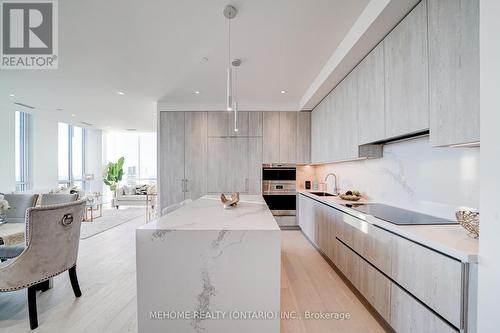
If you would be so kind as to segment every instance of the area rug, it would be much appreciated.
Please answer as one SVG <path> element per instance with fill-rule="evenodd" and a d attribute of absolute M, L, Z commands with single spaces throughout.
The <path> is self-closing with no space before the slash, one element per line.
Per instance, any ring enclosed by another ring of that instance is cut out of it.
<path fill-rule="evenodd" d="M 137 208 L 139 207 L 125 207 L 118 209 L 103 209 L 103 217 L 95 218 L 93 222 L 82 222 L 81 230 L 80 235 L 80 239 L 86 239 L 127 222 L 142 216 L 145 222 L 146 211 L 145 207 Z"/>

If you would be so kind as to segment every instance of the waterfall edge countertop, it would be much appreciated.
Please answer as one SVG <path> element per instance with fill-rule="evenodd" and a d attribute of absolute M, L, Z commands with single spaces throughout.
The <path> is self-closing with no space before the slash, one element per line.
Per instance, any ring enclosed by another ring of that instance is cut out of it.
<path fill-rule="evenodd" d="M 478 240 L 467 236 L 467 232 L 461 225 L 397 225 L 363 213 L 342 205 L 351 202 L 343 200 L 337 197 L 323 197 L 317 196 L 306 191 L 300 191 L 301 194 L 322 203 L 391 232 L 459 260 L 463 262 L 473 263 L 477 263 L 478 259 L 478 250 L 479 244 Z M 374 202 L 363 200 L 359 203 L 374 203 Z"/>
<path fill-rule="evenodd" d="M 279 227 L 261 195 L 241 195 L 240 200 L 236 207 L 228 209 L 224 209 L 222 204 L 218 195 L 208 195 L 185 205 L 174 211 L 140 227 L 139 229 L 178 230 L 279 230 Z"/>
<path fill-rule="evenodd" d="M 281 257 L 281 245 L 280 230 L 268 207 L 261 196 L 242 195 L 237 206 L 230 209 L 224 209 L 219 196 L 209 195 L 189 203 L 174 211 L 136 229 L 136 244 L 138 331 L 150 333 L 162 332 L 211 333 L 227 332 L 250 333 L 260 332 L 279 333 L 280 327 L 279 316 L 268 318 L 246 318 L 239 315 L 264 313 L 279 314 L 280 309 Z M 173 314 L 177 316 L 165 318 L 164 314 Z"/>

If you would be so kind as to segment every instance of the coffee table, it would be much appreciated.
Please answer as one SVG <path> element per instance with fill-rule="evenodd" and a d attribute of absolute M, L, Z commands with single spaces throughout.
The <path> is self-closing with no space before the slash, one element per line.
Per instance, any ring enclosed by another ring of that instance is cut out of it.
<path fill-rule="evenodd" d="M 103 205 L 108 203 L 109 202 L 105 201 L 103 197 L 99 195 L 100 196 L 95 196 L 88 198 L 86 202 L 85 207 L 84 221 L 88 222 L 92 222 L 97 218 L 102 217 L 102 209 Z"/>

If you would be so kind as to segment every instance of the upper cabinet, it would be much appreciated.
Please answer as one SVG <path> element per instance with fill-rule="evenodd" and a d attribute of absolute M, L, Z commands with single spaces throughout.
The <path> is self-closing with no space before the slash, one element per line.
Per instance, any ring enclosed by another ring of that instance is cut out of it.
<path fill-rule="evenodd" d="M 461 0 L 428 0 L 429 40 L 429 74 L 430 108 L 430 138 L 433 146 L 442 146 L 475 142 L 479 141 L 479 8 L 479 1 Z"/>
<path fill-rule="evenodd" d="M 294 163 L 305 164 L 310 163 L 310 152 L 311 144 L 310 140 L 311 126 L 311 118 L 309 112 L 263 112 L 263 163 Z"/>
<path fill-rule="evenodd" d="M 384 40 L 385 76 L 385 125 L 386 138 L 393 138 L 423 131 L 429 128 L 428 60 L 427 39 L 427 14 L 426 1 L 423 0 L 398 24 Z"/>
<path fill-rule="evenodd" d="M 237 115 L 236 128 L 239 130 L 235 132 L 234 112 L 224 111 L 219 111 L 215 112 L 208 112 L 208 137 L 245 137 L 249 136 L 249 112 L 238 112 Z"/>
<path fill-rule="evenodd" d="M 310 163 L 311 159 L 311 112 L 299 112 L 297 115 L 297 155 L 296 164 L 306 164 Z"/>
<path fill-rule="evenodd" d="M 366 56 L 358 66 L 357 70 L 358 98 L 358 138 L 359 144 L 367 144 L 385 139 L 385 130 L 384 81 L 384 54 L 383 41 Z"/>

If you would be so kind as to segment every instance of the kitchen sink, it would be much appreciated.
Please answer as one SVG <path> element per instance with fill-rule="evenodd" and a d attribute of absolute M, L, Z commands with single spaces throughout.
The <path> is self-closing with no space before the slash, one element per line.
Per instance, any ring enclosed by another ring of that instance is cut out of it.
<path fill-rule="evenodd" d="M 325 196 L 323 197 L 330 196 L 335 196 L 335 195 L 330 193 L 324 192 L 309 192 L 312 194 L 319 196 Z"/>

